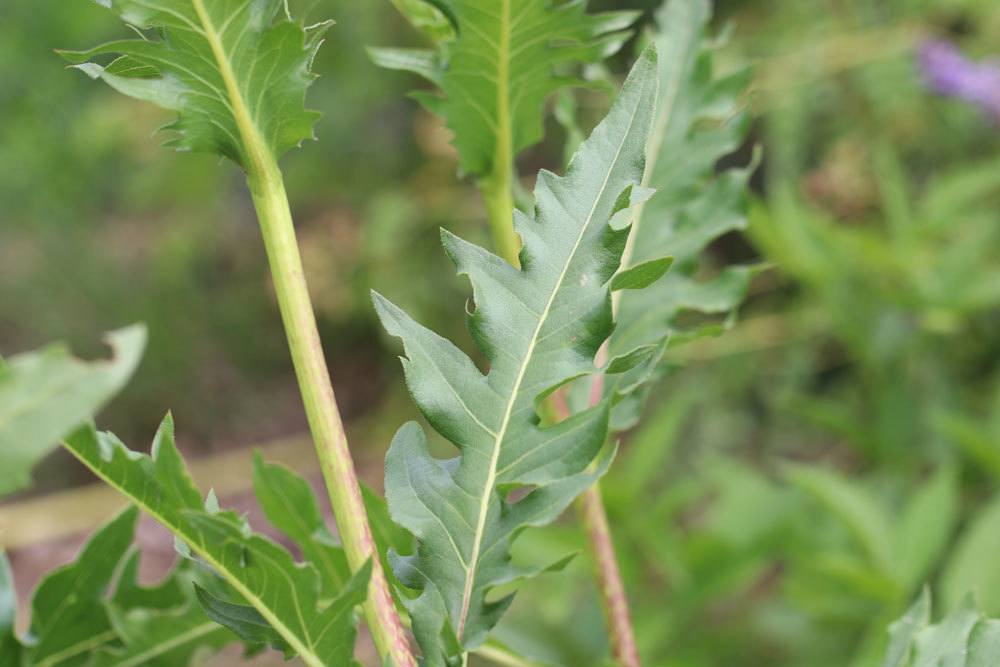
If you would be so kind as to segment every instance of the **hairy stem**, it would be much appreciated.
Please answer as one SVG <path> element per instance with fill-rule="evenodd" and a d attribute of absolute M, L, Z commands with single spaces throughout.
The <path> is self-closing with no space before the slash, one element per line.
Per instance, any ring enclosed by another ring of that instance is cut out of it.
<path fill-rule="evenodd" d="M 322 348 L 315 318 L 308 292 L 287 198 L 279 169 L 273 160 L 264 160 L 248 173 L 248 181 L 258 215 L 280 309 L 301 394 L 332 507 L 349 564 L 354 572 L 372 560 L 372 571 L 368 598 L 363 608 L 366 622 L 382 659 L 398 667 L 416 667 L 416 662 L 412 654 L 377 554 Z"/>

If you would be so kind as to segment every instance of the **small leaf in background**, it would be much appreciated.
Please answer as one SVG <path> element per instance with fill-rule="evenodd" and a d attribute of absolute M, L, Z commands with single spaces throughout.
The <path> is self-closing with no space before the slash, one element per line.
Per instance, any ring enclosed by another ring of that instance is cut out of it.
<path fill-rule="evenodd" d="M 416 554 L 396 558 L 396 574 L 405 585 L 422 591 L 418 598 L 406 601 L 425 660 L 432 666 L 448 663 L 459 653 L 481 645 L 512 599 L 489 600 L 491 590 L 525 575 L 510 563 L 510 544 L 523 527 L 549 524 L 578 495 L 602 474 L 608 458 L 597 461 L 605 443 L 610 400 L 549 427 L 540 425 L 536 410 L 538 400 L 571 379 L 593 373 L 595 354 L 612 330 L 610 282 L 626 242 L 628 230 L 612 228 L 611 217 L 629 203 L 642 175 L 643 155 L 656 97 L 656 52 L 648 49 L 638 60 L 611 111 L 575 155 L 564 177 L 541 171 L 535 190 L 537 206 L 532 217 L 517 215 L 516 230 L 523 240 L 521 270 L 479 247 L 444 232 L 444 245 L 462 273 L 472 282 L 476 307 L 468 323 L 475 339 L 491 365 L 485 376 L 454 344 L 423 327 L 382 296 L 375 295 L 376 306 L 387 332 L 402 339 L 406 354 L 403 363 L 411 395 L 432 426 L 459 448 L 460 456 L 447 462 L 431 457 L 424 431 L 415 423 L 406 424 L 396 433 L 386 459 L 386 493 L 391 516 L 418 538 Z M 530 486 L 528 494 L 512 502 L 506 491 Z"/>
<path fill-rule="evenodd" d="M 881 667 L 994 667 L 1000 663 L 1000 620 L 988 618 L 978 611 L 968 599 L 957 609 L 936 624 L 931 624 L 930 594 L 925 590 L 906 614 L 890 626 L 890 644 Z"/>
<path fill-rule="evenodd" d="M 978 510 L 967 525 L 953 552 L 942 576 L 941 589 L 947 608 L 954 608 L 969 595 L 973 595 L 978 606 L 990 615 L 1000 615 L 1000 568 L 997 563 L 1000 556 L 1000 495 Z"/>
<path fill-rule="evenodd" d="M 111 434 L 97 432 L 92 426 L 80 428 L 65 441 L 68 449 L 93 472 L 174 533 L 186 551 L 206 564 L 231 587 L 233 599 L 225 599 L 212 590 L 210 610 L 216 619 L 225 620 L 235 632 L 246 629 L 238 620 L 251 617 L 265 620 L 272 630 L 266 634 L 269 643 L 298 655 L 310 667 L 347 664 L 353 654 L 355 623 L 350 612 L 357 600 L 358 579 L 332 601 L 324 600 L 320 577 L 313 563 L 298 564 L 285 549 L 263 536 L 252 533 L 242 517 L 213 508 L 211 502 L 203 502 L 175 445 L 172 420 L 168 415 L 156 435 L 151 456 L 131 451 Z M 249 642 L 260 641 L 259 631 L 245 637 Z"/>
<path fill-rule="evenodd" d="M 628 10 L 587 15 L 584 2 L 553 3 L 548 0 L 430 0 L 425 4 L 432 4 L 454 23 L 455 40 L 441 38 L 440 20 L 435 21 L 431 29 L 436 39 L 436 50 L 371 48 L 372 59 L 381 66 L 415 72 L 440 87 L 441 97 L 422 92 L 414 95 L 452 129 L 462 172 L 482 177 L 492 171 L 500 143 L 508 143 L 509 161 L 522 150 L 543 138 L 543 106 L 549 95 L 569 85 L 585 85 L 584 81 L 564 71 L 569 67 L 598 62 L 618 51 L 631 34 L 628 30 L 639 14 Z M 413 0 L 396 0 L 401 10 L 418 28 L 426 24 L 427 19 L 415 13 L 420 5 Z"/>
<path fill-rule="evenodd" d="M 113 41 L 85 51 L 64 51 L 60 54 L 90 76 L 101 79 L 120 92 L 177 112 L 177 120 L 166 128 L 176 134 L 167 144 L 183 150 L 221 154 L 248 170 L 260 168 L 259 147 L 270 151 L 274 160 L 313 135 L 313 126 L 320 114 L 304 107 L 305 92 L 315 77 L 309 69 L 329 21 L 305 28 L 287 17 L 287 5 L 280 0 L 100 0 L 103 4 L 140 32 L 142 38 Z M 118 56 L 105 67 L 92 60 L 105 55 Z"/>
<path fill-rule="evenodd" d="M 11 356 L 4 365 L 0 365 L 0 497 L 22 489 L 30 484 L 30 470 L 45 456 L 57 447 L 61 438 L 92 416 L 127 383 L 138 365 L 146 342 L 146 332 L 143 326 L 134 326 L 110 333 L 106 337 L 114 355 L 107 361 L 84 362 L 72 357 L 66 348 L 56 345 L 40 351 Z"/>

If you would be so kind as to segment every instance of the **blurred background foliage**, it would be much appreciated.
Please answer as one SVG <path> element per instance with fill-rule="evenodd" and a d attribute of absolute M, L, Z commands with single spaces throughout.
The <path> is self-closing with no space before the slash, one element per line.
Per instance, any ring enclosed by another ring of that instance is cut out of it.
<path fill-rule="evenodd" d="M 1000 615 L 1000 336 L 1000 125 L 975 108 L 927 92 L 915 64 L 915 51 L 927 37 L 950 39 L 976 59 L 995 55 L 1000 39 L 1000 6 L 991 0 L 724 0 L 716 8 L 717 28 L 733 27 L 718 59 L 722 70 L 753 64 L 754 141 L 763 147 L 749 232 L 723 238 L 710 249 L 718 262 L 766 262 L 734 327 L 721 337 L 670 350 L 673 372 L 656 388 L 643 425 L 629 436 L 604 487 L 647 664 L 677 667 L 877 665 L 888 621 L 900 615 L 928 580 L 947 608 L 974 590 L 985 613 Z M 299 432 L 305 429 L 252 211 L 236 168 L 205 156 L 178 155 L 159 148 L 153 133 L 168 117 L 66 70 L 51 49 L 90 44 L 120 34 L 115 19 L 91 1 L 7 0 L 0 7 L 0 348 L 6 355 L 61 338 L 85 355 L 100 355 L 99 332 L 142 319 L 151 330 L 149 350 L 137 378 L 100 420 L 127 441 L 146 441 L 167 407 L 174 411 L 185 451 L 206 453 Z M 379 461 L 392 426 L 416 415 L 403 395 L 394 346 L 381 334 L 369 304 L 368 289 L 382 290 L 435 329 L 463 341 L 461 297 L 466 291 L 438 246 L 439 225 L 486 244 L 485 212 L 472 184 L 459 179 L 445 130 L 405 94 L 416 81 L 372 66 L 363 47 L 419 43 L 390 2 L 302 1 L 314 18 L 332 16 L 338 23 L 320 52 L 310 105 L 324 111 L 318 137 L 283 162 L 334 381 L 348 420 L 386 425 L 353 442 L 366 461 Z M 584 557 L 563 576 L 548 577 L 520 594 L 500 633 L 511 645 L 562 664 L 587 664 L 606 651 L 602 621 Z M 530 559 L 585 543 L 571 522 L 527 535 L 518 550 Z M 561 166 L 566 132 L 550 117 L 545 143 L 523 156 L 521 174 Z M 87 481 L 80 468 L 58 454 L 38 474 L 37 493 Z M 604 92 L 578 93 L 582 118 L 597 117 L 608 101 Z M 591 7 L 653 9 L 655 2 L 604 0 Z M 378 484 L 377 462 L 363 475 Z M 746 163 L 750 145 L 732 159 Z M 628 53 L 611 64 L 622 72 Z"/>

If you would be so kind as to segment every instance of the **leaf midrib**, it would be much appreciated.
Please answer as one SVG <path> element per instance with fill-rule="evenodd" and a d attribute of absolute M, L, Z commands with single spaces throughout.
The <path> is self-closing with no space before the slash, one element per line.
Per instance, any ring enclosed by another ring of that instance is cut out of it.
<path fill-rule="evenodd" d="M 457 638 L 461 641 L 468 615 L 489 504 L 496 483 L 497 469 L 501 447 L 513 412 L 513 408 L 541 331 L 584 237 L 591 224 L 598 205 L 607 189 L 609 181 L 630 133 L 639 109 L 639 104 L 633 109 L 628 123 L 608 169 L 601 187 L 598 191 L 593 204 L 563 266 L 559 277 L 553 288 L 545 307 L 540 314 L 538 323 L 532 335 L 510 395 L 500 427 L 494 440 L 487 480 L 480 501 L 480 506 L 472 553 L 466 572 L 461 611 L 457 627 Z M 509 0 L 504 0 L 504 10 L 509 10 Z M 509 11 L 503 16 L 509 20 Z"/>

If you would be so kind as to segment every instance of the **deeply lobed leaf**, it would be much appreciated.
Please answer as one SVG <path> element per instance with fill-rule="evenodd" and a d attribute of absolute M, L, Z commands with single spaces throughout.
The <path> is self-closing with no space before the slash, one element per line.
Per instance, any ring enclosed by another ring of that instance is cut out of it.
<path fill-rule="evenodd" d="M 463 172 L 479 176 L 491 172 L 499 143 L 509 138 L 511 156 L 542 139 L 542 109 L 548 96 L 563 86 L 583 83 L 566 70 L 578 64 L 597 62 L 616 52 L 632 33 L 627 30 L 639 13 L 627 11 L 586 14 L 585 0 L 558 2 L 551 0 L 428 0 L 453 22 L 454 40 L 435 23 L 432 34 L 440 40 L 436 50 L 398 49 L 372 49 L 375 63 L 389 68 L 409 70 L 426 78 L 440 87 L 441 96 L 416 95 L 431 111 L 441 115 L 452 132 Z M 398 5 L 415 24 L 425 29 L 430 19 L 410 1 Z"/>
<path fill-rule="evenodd" d="M 423 431 L 413 422 L 402 427 L 393 440 L 386 461 L 386 493 L 392 518 L 414 533 L 420 543 L 414 556 L 395 558 L 398 577 L 421 594 L 408 602 L 416 635 L 429 665 L 444 664 L 483 641 L 511 600 L 488 601 L 489 590 L 533 573 L 512 566 L 508 552 L 512 539 L 526 526 L 548 523 L 603 472 L 603 465 L 592 467 L 604 445 L 610 404 L 608 400 L 555 426 L 541 427 L 535 408 L 542 398 L 570 380 L 594 373 L 594 355 L 613 329 L 609 281 L 618 268 L 629 230 L 610 226 L 612 216 L 636 202 L 656 93 L 656 52 L 650 49 L 639 58 L 612 110 L 575 155 L 564 177 L 541 171 L 535 191 L 534 216 L 516 215 L 516 230 L 523 240 L 519 270 L 493 254 L 443 231 L 444 248 L 472 284 L 476 309 L 469 317 L 470 330 L 491 367 L 485 375 L 454 344 L 423 327 L 383 297 L 375 295 L 376 308 L 388 332 L 404 341 L 404 371 L 413 398 L 432 426 L 460 449 L 460 456 L 447 462 L 431 457 Z M 506 491 L 528 485 L 532 490 L 515 502 Z"/>
<path fill-rule="evenodd" d="M 649 160 L 645 184 L 657 192 L 644 206 L 635 224 L 622 276 L 648 274 L 672 257 L 670 266 L 650 289 L 632 289 L 630 284 L 617 294 L 617 327 L 609 342 L 609 357 L 622 358 L 640 348 L 655 350 L 644 364 L 604 385 L 604 392 L 628 396 L 614 410 L 613 426 L 617 431 L 635 425 L 642 402 L 641 389 L 652 375 L 668 342 L 680 342 L 721 331 L 718 325 L 684 325 L 683 315 L 693 313 L 710 315 L 729 314 L 744 298 L 753 269 L 746 267 L 727 267 L 708 279 L 701 278 L 704 250 L 711 242 L 729 232 L 745 228 L 748 204 L 748 179 L 753 166 L 715 171 L 718 161 L 742 145 L 749 128 L 749 118 L 743 110 L 742 98 L 750 79 L 747 69 L 720 78 L 713 69 L 714 45 L 706 34 L 711 11 L 709 0 L 667 0 L 655 15 L 657 28 L 652 38 L 661 54 L 659 69 L 660 98 L 649 147 Z M 638 287 L 647 287 L 652 281 L 641 281 Z"/>
<path fill-rule="evenodd" d="M 174 533 L 185 553 L 201 560 L 225 580 L 237 599 L 227 599 L 215 591 L 203 590 L 198 594 L 211 618 L 233 630 L 249 643 L 266 643 L 299 657 L 313 667 L 348 664 L 352 658 L 355 629 L 351 610 L 365 599 L 368 569 L 358 572 L 334 597 L 330 588 L 324 589 L 313 563 L 297 563 L 283 547 L 251 531 L 242 517 L 216 509 L 212 494 L 206 503 L 190 477 L 174 442 L 172 421 L 168 415 L 156 436 L 150 456 L 131 451 L 111 434 L 98 432 L 91 426 L 79 429 L 66 440 L 66 447 L 93 472 Z"/>
<path fill-rule="evenodd" d="M 62 55 L 91 77 L 99 78 L 122 93 L 178 112 L 177 120 L 166 128 L 177 132 L 168 144 L 179 149 L 220 154 L 249 170 L 260 168 L 262 149 L 270 152 L 274 160 L 313 135 L 313 126 L 320 114 L 304 107 L 304 96 L 314 76 L 309 69 L 329 22 L 305 28 L 290 20 L 284 0 L 96 0 L 141 32 L 142 38 L 113 41 L 85 51 L 64 51 Z M 105 55 L 119 56 L 105 66 L 92 59 Z"/>
<path fill-rule="evenodd" d="M 0 497 L 24 488 L 30 481 L 30 471 L 43 457 L 58 446 L 59 439 L 91 417 L 113 396 L 118 393 L 135 371 L 145 346 L 146 332 L 140 325 L 109 333 L 107 339 L 114 353 L 110 361 L 83 362 L 72 357 L 64 346 L 51 346 L 40 351 L 13 356 L 0 366 Z"/>

